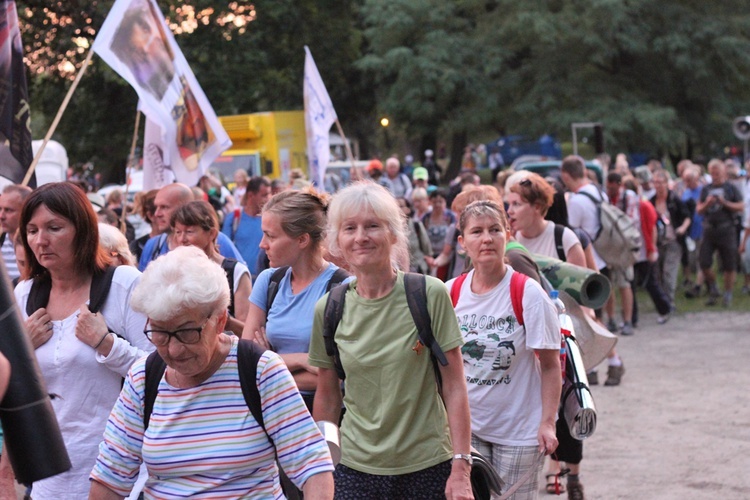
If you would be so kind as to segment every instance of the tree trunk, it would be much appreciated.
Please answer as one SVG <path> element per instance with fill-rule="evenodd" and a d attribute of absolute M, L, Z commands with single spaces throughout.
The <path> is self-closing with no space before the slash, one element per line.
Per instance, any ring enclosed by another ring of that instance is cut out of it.
<path fill-rule="evenodd" d="M 458 176 L 460 171 L 463 152 L 467 144 L 467 133 L 464 129 L 460 131 L 454 131 L 451 138 L 450 157 L 450 161 L 448 171 L 444 173 L 443 179 L 443 183 L 446 184 Z"/>

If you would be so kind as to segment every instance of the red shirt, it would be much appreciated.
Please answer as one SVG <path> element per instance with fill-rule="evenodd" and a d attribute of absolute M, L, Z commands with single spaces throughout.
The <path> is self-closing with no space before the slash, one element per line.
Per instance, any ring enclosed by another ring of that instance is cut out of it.
<path fill-rule="evenodd" d="M 640 199 L 640 217 L 643 240 L 646 251 L 646 256 L 656 251 L 654 232 L 655 226 L 656 228 L 657 215 L 655 208 L 650 202 L 644 199 Z"/>

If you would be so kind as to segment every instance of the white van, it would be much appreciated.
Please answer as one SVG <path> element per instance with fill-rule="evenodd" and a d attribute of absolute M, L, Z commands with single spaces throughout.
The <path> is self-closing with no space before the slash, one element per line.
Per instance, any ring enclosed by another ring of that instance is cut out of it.
<path fill-rule="evenodd" d="M 65 181 L 67 177 L 67 171 L 69 164 L 67 153 L 65 148 L 58 141 L 50 140 L 45 147 L 41 157 L 35 169 L 37 187 L 47 183 Z M 34 157 L 41 147 L 43 140 L 35 140 L 31 142 Z"/>

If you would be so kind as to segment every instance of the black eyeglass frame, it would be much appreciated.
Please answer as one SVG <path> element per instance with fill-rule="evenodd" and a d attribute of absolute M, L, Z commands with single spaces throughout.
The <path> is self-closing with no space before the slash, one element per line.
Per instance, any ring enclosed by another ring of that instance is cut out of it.
<path fill-rule="evenodd" d="M 196 344 L 200 342 L 203 331 L 212 317 L 209 315 L 204 323 L 199 327 L 182 328 L 173 331 L 169 331 L 158 329 L 147 329 L 148 321 L 144 328 L 143 333 L 151 343 L 158 347 L 168 346 L 170 341 L 173 337 L 183 344 L 188 345 Z M 182 338 L 183 332 L 197 332 L 195 340 L 187 341 Z M 166 342 L 159 343 L 154 341 L 153 334 L 157 333 L 162 335 L 166 335 Z"/>

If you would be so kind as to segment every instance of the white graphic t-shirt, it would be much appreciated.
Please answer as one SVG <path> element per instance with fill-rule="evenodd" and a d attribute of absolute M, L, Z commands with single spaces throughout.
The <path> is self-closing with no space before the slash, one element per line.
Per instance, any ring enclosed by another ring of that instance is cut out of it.
<path fill-rule="evenodd" d="M 459 299 L 455 309 L 465 343 L 462 349 L 471 413 L 472 433 L 485 441 L 512 446 L 536 446 L 542 410 L 540 366 L 533 349 L 560 350 L 560 328 L 556 308 L 536 281 L 527 279 L 522 300 L 525 327 L 520 326 L 513 312 L 510 295 L 511 276 L 515 272 L 509 265 L 507 271 L 499 285 L 489 292 L 479 295 L 470 290 L 475 270 L 471 270 L 462 286 Z M 452 281 L 446 284 L 450 289 Z"/>

